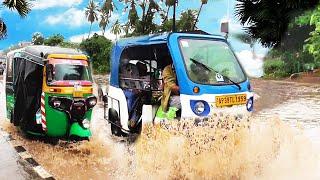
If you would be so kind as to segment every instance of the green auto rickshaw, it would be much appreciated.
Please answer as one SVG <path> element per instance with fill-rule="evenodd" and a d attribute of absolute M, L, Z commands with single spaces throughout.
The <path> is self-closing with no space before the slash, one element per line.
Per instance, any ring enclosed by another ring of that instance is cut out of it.
<path fill-rule="evenodd" d="M 65 48 L 42 46 L 30 46 L 7 53 L 6 63 L 7 69 L 5 80 L 6 84 L 6 99 L 7 117 L 14 125 L 19 127 L 28 134 L 60 138 L 63 137 L 67 138 L 74 137 L 87 139 L 91 136 L 90 125 L 93 107 L 97 104 L 97 100 L 93 93 L 93 82 L 88 57 L 78 50 Z"/>

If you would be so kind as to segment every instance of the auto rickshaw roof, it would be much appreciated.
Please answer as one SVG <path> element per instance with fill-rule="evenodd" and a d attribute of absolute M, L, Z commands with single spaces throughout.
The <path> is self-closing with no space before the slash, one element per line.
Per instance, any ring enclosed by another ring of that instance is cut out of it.
<path fill-rule="evenodd" d="M 44 62 L 48 56 L 48 55 L 53 54 L 58 54 L 77 55 L 84 55 L 82 54 L 84 53 L 79 50 L 68 48 L 55 47 L 39 45 L 35 46 L 28 46 L 24 48 L 19 52 L 21 53 L 16 55 L 21 56 L 29 60 L 39 64 L 43 66 Z"/>
<path fill-rule="evenodd" d="M 116 46 L 123 47 L 130 46 L 147 45 L 158 44 L 167 43 L 168 40 L 170 35 L 173 34 L 184 35 L 195 37 L 205 37 L 210 38 L 214 37 L 218 39 L 224 39 L 226 38 L 220 35 L 212 35 L 207 33 L 203 31 L 196 31 L 194 32 L 188 32 L 172 33 L 154 34 L 143 36 L 136 37 L 124 38 L 118 41 L 117 40 Z"/>

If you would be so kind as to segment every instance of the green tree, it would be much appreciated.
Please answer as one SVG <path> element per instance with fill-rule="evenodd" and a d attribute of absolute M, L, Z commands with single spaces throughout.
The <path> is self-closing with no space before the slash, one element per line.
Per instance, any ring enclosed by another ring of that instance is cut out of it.
<path fill-rule="evenodd" d="M 32 36 L 32 41 L 31 39 L 32 44 L 36 45 L 40 45 L 44 44 L 44 39 L 45 41 L 43 34 L 39 32 L 35 32 Z"/>
<path fill-rule="evenodd" d="M 98 7 L 94 1 L 92 0 L 90 0 L 90 1 L 87 7 L 86 6 L 85 14 L 87 18 L 88 22 L 90 22 L 90 27 L 88 37 L 89 39 L 91 32 L 92 28 L 92 24 L 96 21 L 98 21 L 98 17 L 97 10 L 98 12 Z"/>
<path fill-rule="evenodd" d="M 113 0 L 105 0 L 100 10 L 101 13 L 100 18 L 99 26 L 102 31 L 102 35 L 106 34 L 105 33 L 106 28 L 110 22 L 109 19 L 111 17 L 114 10 L 115 8 L 116 10 L 115 4 L 114 6 Z"/>
<path fill-rule="evenodd" d="M 245 28 L 246 32 L 254 39 L 259 39 L 264 46 L 269 47 L 276 47 L 280 46 L 284 36 L 288 29 L 290 23 L 292 19 L 305 10 L 310 8 L 314 8 L 319 2 L 318 0 L 275 0 L 274 1 L 268 0 L 237 0 L 236 9 L 236 15 L 240 21 L 242 25 L 248 25 Z"/>
<path fill-rule="evenodd" d="M 194 25 L 196 22 L 196 13 L 198 13 L 194 10 L 188 10 L 186 11 L 181 13 L 180 19 L 178 20 L 177 24 L 178 28 L 176 28 L 180 31 L 192 31 L 194 27 Z"/>
<path fill-rule="evenodd" d="M 27 15 L 31 10 L 31 4 L 26 0 L 3 0 L 2 5 L 3 6 L 11 10 L 13 10 L 17 11 L 20 16 L 20 17 L 25 18 Z M 0 17 L 0 40 L 6 37 L 7 35 L 7 27 L 3 20 Z"/>
<path fill-rule="evenodd" d="M 99 26 L 102 31 L 102 35 L 104 36 L 106 28 L 109 23 L 109 15 L 104 11 L 102 11 L 100 17 L 100 19 Z"/>
<path fill-rule="evenodd" d="M 5 38 L 7 35 L 7 27 L 3 20 L 0 18 L 0 40 Z"/>
<path fill-rule="evenodd" d="M 306 13 L 296 19 L 296 23 L 301 26 L 306 25 L 311 25 L 313 28 L 312 33 L 311 31 L 310 35 L 306 41 L 306 43 L 304 47 L 304 50 L 314 56 L 315 60 L 315 64 L 319 67 L 320 67 L 320 25 L 320 4 L 315 10 L 304 12 Z"/>
<path fill-rule="evenodd" d="M 64 37 L 60 34 L 55 34 L 51 36 L 44 40 L 44 45 L 51 46 L 57 46 L 62 43 L 64 42 Z"/>
<path fill-rule="evenodd" d="M 111 28 L 111 33 L 115 34 L 116 35 L 116 39 L 118 39 L 118 35 L 121 34 L 121 25 L 119 21 L 120 20 L 116 20 L 116 21 Z"/>
<path fill-rule="evenodd" d="M 94 34 L 91 38 L 84 40 L 80 45 L 80 49 L 85 52 L 89 55 L 92 62 L 94 72 L 97 73 L 105 73 L 110 71 L 110 57 L 112 46 L 112 42 L 103 36 L 97 35 L 99 34 Z"/>
<path fill-rule="evenodd" d="M 135 0 L 120 0 L 120 2 L 124 2 L 127 6 L 126 5 L 125 9 L 129 9 L 128 18 L 129 23 L 130 25 L 130 29 L 134 32 L 130 35 L 143 35 L 152 33 L 157 32 L 157 26 L 154 22 L 155 17 L 156 13 L 160 13 L 161 12 L 161 8 L 155 0 L 143 0 L 139 1 Z M 141 12 L 141 15 L 138 15 L 138 12 Z"/>
<path fill-rule="evenodd" d="M 163 19 L 162 23 L 166 23 L 164 22 L 167 21 L 169 18 L 168 17 L 171 6 L 172 8 L 176 2 L 176 0 L 165 0 L 165 4 L 167 8 L 167 9 L 163 15 L 162 19 Z M 163 2 L 164 0 L 161 1 Z"/>

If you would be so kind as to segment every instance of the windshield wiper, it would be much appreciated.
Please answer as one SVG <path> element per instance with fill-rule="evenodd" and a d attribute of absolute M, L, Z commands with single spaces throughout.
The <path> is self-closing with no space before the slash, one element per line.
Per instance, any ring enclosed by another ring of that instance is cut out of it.
<path fill-rule="evenodd" d="M 206 65 L 200 62 L 199 61 L 192 58 L 190 58 L 191 61 L 196 64 L 199 65 L 204 68 L 210 71 L 212 71 L 216 73 L 216 74 L 220 74 L 221 75 L 229 81 L 235 85 L 240 89 L 238 90 L 241 90 L 241 86 L 237 83 L 230 79 L 228 76 L 224 75 L 221 73 Z"/>

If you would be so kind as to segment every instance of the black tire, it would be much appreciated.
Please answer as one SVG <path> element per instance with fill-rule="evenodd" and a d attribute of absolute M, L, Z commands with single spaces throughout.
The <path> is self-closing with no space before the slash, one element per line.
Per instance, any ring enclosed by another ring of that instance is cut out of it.
<path fill-rule="evenodd" d="M 10 115 L 10 123 L 13 123 L 14 122 L 13 118 L 14 120 L 13 114 L 14 116 L 13 111 L 14 110 L 11 110 Z"/>
<path fill-rule="evenodd" d="M 109 109 L 108 117 L 109 121 L 111 124 L 111 133 L 116 136 L 123 136 L 124 134 L 121 129 L 121 125 L 119 117 L 117 111 L 116 111 L 113 109 Z"/>

